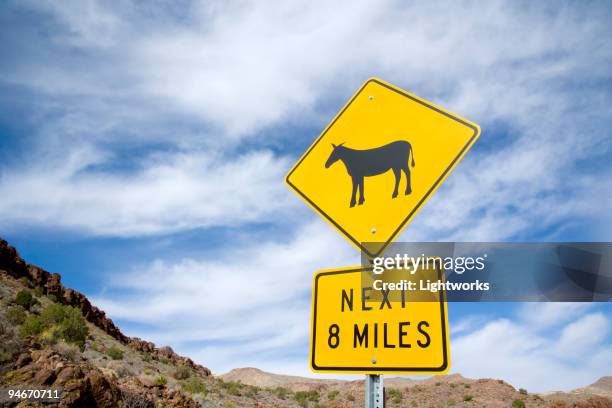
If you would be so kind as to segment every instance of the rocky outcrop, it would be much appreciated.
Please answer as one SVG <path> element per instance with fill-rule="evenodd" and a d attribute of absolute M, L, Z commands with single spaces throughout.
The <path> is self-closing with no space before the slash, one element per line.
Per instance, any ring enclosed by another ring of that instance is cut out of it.
<path fill-rule="evenodd" d="M 78 291 L 64 287 L 61 282 L 61 275 L 57 273 L 51 273 L 37 266 L 27 263 L 19 256 L 18 251 L 4 240 L 0 239 L 0 272 L 4 271 L 14 278 L 22 280 L 31 288 L 40 288 L 45 295 L 53 297 L 57 302 L 79 308 L 87 320 L 114 338 L 138 351 L 147 353 L 157 360 L 164 358 L 175 364 L 186 365 L 202 375 L 210 375 L 210 369 L 194 363 L 191 359 L 177 355 L 170 347 L 157 348 L 153 343 L 136 338 L 131 338 L 124 335 L 111 319 L 106 316 L 105 312 L 90 303 L 87 297 Z"/>
<path fill-rule="evenodd" d="M 20 257 L 16 249 L 8 244 L 5 240 L 0 239 L 0 269 L 3 269 L 7 272 L 12 276 L 16 278 L 20 278 L 27 275 L 27 265 L 25 261 Z"/>
<path fill-rule="evenodd" d="M 10 275 L 18 279 L 25 279 L 29 287 L 34 288 L 40 288 L 45 295 L 52 296 L 60 303 L 79 308 L 87 320 L 121 342 L 127 343 L 128 339 L 110 319 L 106 317 L 104 312 L 91 304 L 87 298 L 79 292 L 69 288 L 65 288 L 61 282 L 61 275 L 57 273 L 51 273 L 37 266 L 26 263 L 19 255 L 16 249 L 8 244 L 5 240 L 0 240 L 0 270 L 4 270 Z"/>
<path fill-rule="evenodd" d="M 211 375 L 211 371 L 209 369 L 194 362 L 189 358 L 181 356 L 175 353 L 171 347 L 167 346 L 159 348 L 155 347 L 154 343 L 143 340 L 139 338 L 133 337 L 128 339 L 128 344 L 132 349 L 149 354 L 156 360 L 166 359 L 176 365 L 184 365 L 191 368 L 197 373 L 201 375 L 207 376 Z"/>
<path fill-rule="evenodd" d="M 161 405 L 166 408 L 198 408 L 202 407 L 191 398 L 178 391 L 156 385 L 144 384 L 137 379 L 133 379 L 128 382 L 121 385 L 122 397 L 125 406 L 147 407 L 154 408 Z"/>
<path fill-rule="evenodd" d="M 15 361 L 13 368 L 5 377 L 6 385 L 17 384 L 21 387 L 28 386 L 61 388 L 63 393 L 60 401 L 56 404 L 48 405 L 64 408 L 68 408 L 88 406 L 94 406 L 102 408 L 119 407 L 121 399 L 121 393 L 117 384 L 105 377 L 101 371 L 82 359 L 78 361 L 70 361 L 49 348 L 44 348 L 32 338 L 26 338 L 27 347 Z"/>
<path fill-rule="evenodd" d="M 194 400 L 178 391 L 167 388 L 161 385 L 152 385 L 146 386 L 136 379 L 132 379 L 126 383 L 119 383 L 115 378 L 106 376 L 101 370 L 93 366 L 83 358 L 73 361 L 67 359 L 49 348 L 45 348 L 31 337 L 26 339 L 27 346 L 15 361 L 13 368 L 6 376 L 6 385 L 17 384 L 21 387 L 45 387 L 62 388 L 61 400 L 56 403 L 51 403 L 44 406 L 63 408 L 93 407 L 104 408 L 112 408 L 122 406 L 154 407 L 159 406 L 181 408 L 195 408 L 199 406 Z"/>

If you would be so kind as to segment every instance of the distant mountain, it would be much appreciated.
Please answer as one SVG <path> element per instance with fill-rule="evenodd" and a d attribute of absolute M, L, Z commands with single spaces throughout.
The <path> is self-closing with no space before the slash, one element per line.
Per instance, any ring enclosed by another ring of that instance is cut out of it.
<path fill-rule="evenodd" d="M 256 368 L 248 367 L 234 369 L 227 373 L 219 376 L 222 380 L 229 381 L 240 382 L 243 384 L 266 388 L 285 387 L 295 391 L 299 391 L 313 389 L 319 386 L 331 387 L 338 386 L 346 386 L 347 381 L 337 380 L 315 379 L 303 377 L 277 374 L 270 373 Z"/>
<path fill-rule="evenodd" d="M 610 393 L 612 393 L 612 376 L 606 376 L 601 378 L 587 388 L 591 388 L 596 389 Z"/>
<path fill-rule="evenodd" d="M 399 377 L 384 377 L 384 385 L 386 390 L 387 406 L 394 407 L 474 406 L 493 407 L 505 407 L 522 406 L 520 400 L 528 407 L 581 408 L 612 408 L 612 401 L 605 392 L 612 390 L 612 377 L 605 377 L 590 386 L 567 393 L 535 394 L 529 393 L 525 390 L 518 390 L 502 380 L 488 379 L 468 379 L 456 373 L 419 380 Z M 256 368 L 237 368 L 219 376 L 226 381 L 239 382 L 246 385 L 276 389 L 285 389 L 294 393 L 316 393 L 325 404 L 318 406 L 335 407 L 363 407 L 364 380 L 354 380 L 320 379 L 269 373 Z"/>
<path fill-rule="evenodd" d="M 572 392 L 578 394 L 598 395 L 600 396 L 607 397 L 612 399 L 612 376 L 606 376 L 599 379 L 592 384 L 586 387 L 577 389 Z"/>

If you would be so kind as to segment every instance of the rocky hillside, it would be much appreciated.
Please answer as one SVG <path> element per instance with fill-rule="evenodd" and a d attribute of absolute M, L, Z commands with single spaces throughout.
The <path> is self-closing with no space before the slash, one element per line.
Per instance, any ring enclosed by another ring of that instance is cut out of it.
<path fill-rule="evenodd" d="M 521 389 L 516 389 L 511 385 L 501 380 L 487 379 L 469 379 L 457 374 L 452 374 L 419 380 L 397 377 L 386 377 L 384 381 L 386 392 L 386 407 L 506 407 L 601 408 L 612 408 L 612 390 L 611 377 L 605 377 L 590 386 L 567 393 L 535 394 Z M 287 393 L 298 393 L 311 396 L 318 401 L 319 406 L 334 407 L 364 407 L 363 398 L 364 382 L 360 380 L 352 381 L 315 379 L 269 373 L 255 368 L 238 368 L 220 376 L 223 380 L 261 387 L 273 387 L 277 390 L 285 389 Z"/>
<path fill-rule="evenodd" d="M 612 376 L 601 377 L 598 381 L 583 389 L 575 390 L 582 393 L 582 391 L 604 396 L 612 397 Z"/>
<path fill-rule="evenodd" d="M 188 407 L 299 407 L 299 402 L 284 395 L 278 395 L 271 391 L 213 377 L 209 369 L 175 353 L 170 347 L 156 347 L 153 343 L 125 336 L 103 311 L 92 305 L 84 295 L 62 285 L 60 275 L 26 263 L 6 241 L 0 239 L 0 389 L 62 388 L 63 392 L 62 400 L 45 403 L 44 407 L 122 407 L 127 408 Z M 24 401 L 8 400 L 6 391 L 1 391 L 0 407 L 14 407 L 43 406 Z"/>

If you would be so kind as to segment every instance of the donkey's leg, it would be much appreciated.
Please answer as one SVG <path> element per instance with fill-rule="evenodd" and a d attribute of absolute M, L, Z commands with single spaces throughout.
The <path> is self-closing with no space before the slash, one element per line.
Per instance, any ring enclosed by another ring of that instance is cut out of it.
<path fill-rule="evenodd" d="M 364 196 L 364 177 L 361 177 L 359 180 L 359 190 L 360 196 L 359 201 L 359 205 L 362 205 L 364 202 L 365 201 Z"/>
<path fill-rule="evenodd" d="M 401 172 L 399 168 L 395 167 L 394 166 L 393 171 L 395 178 L 395 183 L 394 190 L 392 196 L 392 198 L 396 198 L 398 196 L 398 192 L 399 184 L 401 177 Z"/>
<path fill-rule="evenodd" d="M 402 167 L 402 169 L 406 176 L 407 182 L 406 186 L 405 195 L 407 195 L 411 194 L 411 177 L 410 170 L 407 163 Z"/>
<path fill-rule="evenodd" d="M 351 197 L 350 206 L 351 208 L 355 206 L 356 202 L 356 195 L 358 184 L 358 179 L 355 177 L 353 177 L 352 180 L 352 193 Z"/>

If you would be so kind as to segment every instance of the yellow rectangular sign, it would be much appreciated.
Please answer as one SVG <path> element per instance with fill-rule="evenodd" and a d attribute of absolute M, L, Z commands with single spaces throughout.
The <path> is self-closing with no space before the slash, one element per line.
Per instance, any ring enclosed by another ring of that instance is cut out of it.
<path fill-rule="evenodd" d="M 444 291 L 431 294 L 431 301 L 410 302 L 410 293 L 380 291 L 381 280 L 374 275 L 371 268 L 353 267 L 319 272 L 314 275 L 311 329 L 311 369 L 316 372 L 358 373 L 375 374 L 389 373 L 442 374 L 448 371 L 450 364 L 450 354 L 446 303 Z M 444 281 L 443 270 L 432 271 L 432 279 Z"/>
<path fill-rule="evenodd" d="M 367 80 L 290 171 L 286 177 L 286 183 L 316 211 L 352 243 L 370 257 L 375 257 L 382 253 L 387 245 L 398 235 L 436 190 L 479 137 L 480 129 L 476 124 L 379 79 Z M 363 242 L 381 242 L 378 247 L 364 247 Z"/>

